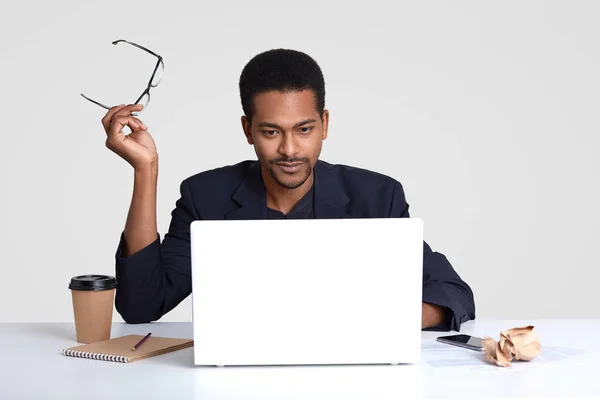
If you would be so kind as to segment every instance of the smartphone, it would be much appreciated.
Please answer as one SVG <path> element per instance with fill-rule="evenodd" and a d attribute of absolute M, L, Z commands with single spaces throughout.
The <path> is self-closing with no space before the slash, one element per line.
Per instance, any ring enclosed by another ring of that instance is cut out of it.
<path fill-rule="evenodd" d="M 457 334 L 459 335 L 454 335 L 438 337 L 437 341 L 444 343 L 461 347 L 477 351 L 484 351 L 483 339 L 481 338 L 464 334 Z"/>

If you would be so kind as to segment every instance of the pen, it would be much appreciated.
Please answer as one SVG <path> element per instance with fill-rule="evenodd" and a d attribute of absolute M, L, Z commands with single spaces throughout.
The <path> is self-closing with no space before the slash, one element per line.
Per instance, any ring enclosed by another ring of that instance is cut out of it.
<path fill-rule="evenodd" d="M 134 351 L 139 347 L 148 339 L 151 334 L 151 332 L 150 332 L 136 344 L 131 348 L 131 351 Z"/>

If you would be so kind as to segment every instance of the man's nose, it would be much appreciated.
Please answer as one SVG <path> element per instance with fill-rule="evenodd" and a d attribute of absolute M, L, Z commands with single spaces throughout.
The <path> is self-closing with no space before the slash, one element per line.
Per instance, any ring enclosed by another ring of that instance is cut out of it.
<path fill-rule="evenodd" d="M 298 153 L 299 147 L 296 139 L 293 134 L 282 134 L 282 140 L 280 145 L 279 152 L 286 157 L 290 157 Z"/>

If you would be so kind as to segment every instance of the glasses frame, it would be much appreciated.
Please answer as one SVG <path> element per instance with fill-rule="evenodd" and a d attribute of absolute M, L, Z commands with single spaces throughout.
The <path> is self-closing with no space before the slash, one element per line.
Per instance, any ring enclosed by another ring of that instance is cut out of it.
<path fill-rule="evenodd" d="M 152 74 L 149 80 L 146 88 L 133 104 L 138 104 L 145 95 L 148 95 L 148 102 L 146 106 L 150 103 L 150 89 L 159 85 L 160 81 L 155 85 L 152 85 L 152 82 L 161 64 L 164 71 L 164 64 L 163 57 L 148 49 L 138 44 L 125 40 L 121 39 L 112 42 L 113 45 L 116 45 L 121 42 L 129 44 L 147 52 L 158 58 L 157 62 L 155 66 Z M 80 93 L 85 99 L 106 109 L 110 110 L 111 107 L 108 106 L 90 98 L 82 93 Z M 136 115 L 142 112 L 140 110 Z"/>

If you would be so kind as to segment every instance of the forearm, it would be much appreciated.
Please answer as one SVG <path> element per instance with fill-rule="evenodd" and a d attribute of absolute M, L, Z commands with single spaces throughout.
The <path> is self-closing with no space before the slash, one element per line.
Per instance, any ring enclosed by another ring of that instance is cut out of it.
<path fill-rule="evenodd" d="M 192 194 L 185 180 L 180 187 L 181 195 L 172 213 L 172 217 L 168 232 L 161 243 L 157 234 L 156 228 L 152 228 L 152 238 L 150 243 L 128 257 L 124 256 L 125 232 L 123 232 L 116 254 L 116 267 L 118 286 L 115 302 L 117 310 L 127 323 L 146 323 L 157 320 L 176 306 L 191 293 L 191 276 L 190 225 L 192 221 L 199 219 L 192 200 Z"/>
<path fill-rule="evenodd" d="M 423 302 L 422 305 L 422 329 L 428 328 L 439 325 L 445 321 L 446 315 L 444 308 L 438 306 Z"/>
<path fill-rule="evenodd" d="M 157 223 L 156 208 L 157 192 L 158 164 L 157 162 L 135 171 L 134 176 L 134 188 L 131 202 L 124 231 L 125 244 L 123 250 L 123 256 L 126 257 L 146 247 L 157 239 Z"/>

